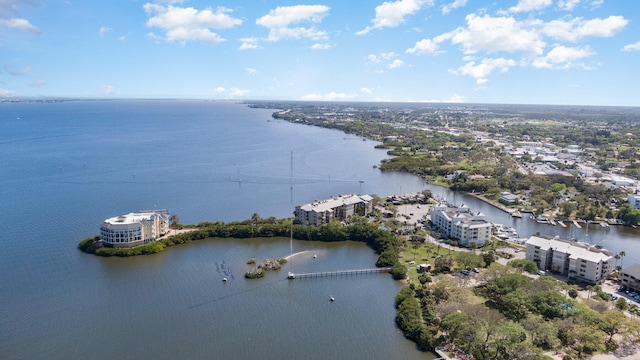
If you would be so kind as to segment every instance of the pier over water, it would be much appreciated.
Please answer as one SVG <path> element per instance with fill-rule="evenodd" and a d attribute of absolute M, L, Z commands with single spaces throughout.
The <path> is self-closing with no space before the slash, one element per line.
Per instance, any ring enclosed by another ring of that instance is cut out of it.
<path fill-rule="evenodd" d="M 365 269 L 347 270 L 343 270 L 322 272 L 296 273 L 290 274 L 289 279 L 309 278 L 335 277 L 341 276 L 358 275 L 372 274 L 377 273 L 389 272 L 393 269 L 390 267 L 383 267 L 379 268 Z"/>

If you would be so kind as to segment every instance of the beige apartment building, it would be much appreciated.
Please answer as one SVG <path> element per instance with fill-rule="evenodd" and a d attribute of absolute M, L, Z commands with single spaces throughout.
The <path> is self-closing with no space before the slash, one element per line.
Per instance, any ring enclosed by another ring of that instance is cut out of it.
<path fill-rule="evenodd" d="M 613 254 L 608 250 L 602 247 L 580 242 L 569 241 L 532 236 L 526 242 L 526 259 L 533 261 L 537 264 L 540 270 L 565 276 L 570 280 L 583 283 L 598 284 L 604 281 L 612 269 L 612 264 Z"/>
<path fill-rule="evenodd" d="M 352 215 L 356 215 L 367 216 L 373 210 L 373 198 L 369 195 L 359 195 L 352 194 L 348 195 L 342 195 L 324 200 L 317 200 L 311 203 L 301 205 L 296 207 L 294 212 L 295 222 L 302 224 L 319 225 L 328 223 L 334 220 L 341 221 L 345 221 Z"/>

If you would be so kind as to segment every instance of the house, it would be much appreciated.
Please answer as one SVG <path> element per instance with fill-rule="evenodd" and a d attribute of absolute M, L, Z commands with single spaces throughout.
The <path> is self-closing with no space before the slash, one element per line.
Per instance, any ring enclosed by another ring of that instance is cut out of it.
<path fill-rule="evenodd" d="M 604 281 L 612 268 L 612 264 L 613 254 L 608 250 L 599 246 L 594 246 L 580 242 L 576 242 L 532 236 L 526 242 L 526 259 L 533 261 L 537 264 L 540 270 L 566 276 L 571 280 L 584 283 L 594 284 L 598 284 Z"/>
<path fill-rule="evenodd" d="M 477 247 L 482 246 L 491 239 L 491 223 L 487 221 L 482 213 L 472 214 L 467 206 L 451 207 L 444 205 L 437 205 L 432 208 L 431 213 L 431 220 L 434 226 L 438 228 L 447 236 L 458 240 L 458 245 L 470 247 L 474 242 Z"/>
<path fill-rule="evenodd" d="M 131 213 L 114 217 L 104 220 L 100 228 L 100 238 L 103 244 L 107 246 L 119 248 L 129 248 L 155 241 L 168 232 L 169 215 L 167 210 L 144 210 L 137 213 Z"/>
<path fill-rule="evenodd" d="M 334 220 L 341 221 L 345 221 L 352 215 L 357 215 L 366 216 L 373 210 L 373 198 L 369 195 L 359 195 L 351 194 L 349 195 L 342 195 L 325 200 L 315 201 L 304 205 L 296 206 L 294 213 L 296 223 L 304 224 L 317 225 L 325 224 Z"/>
<path fill-rule="evenodd" d="M 418 273 L 429 272 L 431 271 L 431 265 L 429 264 L 424 263 L 422 264 L 417 265 L 416 269 Z"/>
<path fill-rule="evenodd" d="M 518 203 L 518 197 L 515 195 L 509 192 L 501 192 L 499 200 L 499 202 L 508 206 L 510 205 L 514 205 Z"/>

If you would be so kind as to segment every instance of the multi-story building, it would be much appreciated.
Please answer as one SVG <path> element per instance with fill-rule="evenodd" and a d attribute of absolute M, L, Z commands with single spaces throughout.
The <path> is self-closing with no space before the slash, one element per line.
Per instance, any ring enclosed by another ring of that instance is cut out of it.
<path fill-rule="evenodd" d="M 131 213 L 107 219 L 103 222 L 100 228 L 100 237 L 103 244 L 107 246 L 122 248 L 129 248 L 145 244 L 156 240 L 168 232 L 169 215 L 167 210 L 151 210 L 149 211 L 141 211 L 137 213 Z"/>
<path fill-rule="evenodd" d="M 571 280 L 584 283 L 597 284 L 605 280 L 605 279 L 612 269 L 612 264 L 613 254 L 608 250 L 600 246 L 594 246 L 586 243 L 569 241 L 532 236 L 526 242 L 526 259 L 530 260 L 535 262 L 541 270 L 566 276 Z"/>
<path fill-rule="evenodd" d="M 459 245 L 468 247 L 473 243 L 478 247 L 482 246 L 491 239 L 491 232 L 492 224 L 485 219 L 483 213 L 472 214 L 466 205 L 462 205 L 458 207 L 451 207 L 444 205 L 437 205 L 432 208 L 431 213 L 431 220 L 433 225 L 442 230 L 445 235 L 451 238 L 457 239 Z"/>
<path fill-rule="evenodd" d="M 369 195 L 359 195 L 351 194 L 349 195 L 342 195 L 324 200 L 316 201 L 304 205 L 296 206 L 294 213 L 295 218 L 295 222 L 303 224 L 319 225 L 328 223 L 334 220 L 341 221 L 345 221 L 352 215 L 356 215 L 366 216 L 373 210 L 373 198 Z"/>
<path fill-rule="evenodd" d="M 640 292 L 640 264 L 634 264 L 622 270 L 622 286 L 623 286 L 632 291 Z"/>

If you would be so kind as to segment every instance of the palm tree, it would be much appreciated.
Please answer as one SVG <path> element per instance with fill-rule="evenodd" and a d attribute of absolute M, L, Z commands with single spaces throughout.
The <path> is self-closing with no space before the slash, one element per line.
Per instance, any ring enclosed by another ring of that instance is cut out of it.
<path fill-rule="evenodd" d="M 618 259 L 619 261 L 621 257 L 622 256 L 618 253 L 614 255 L 615 262 L 614 265 L 614 269 L 617 268 Z"/>
<path fill-rule="evenodd" d="M 625 251 L 621 251 L 619 254 L 620 258 L 621 256 L 621 260 L 620 265 L 622 269 L 623 259 L 622 259 L 625 255 L 626 257 L 626 253 Z"/>
<path fill-rule="evenodd" d="M 180 222 L 179 218 L 176 214 L 172 214 L 169 219 L 170 227 L 174 228 L 175 229 L 179 228 L 180 224 Z"/>

